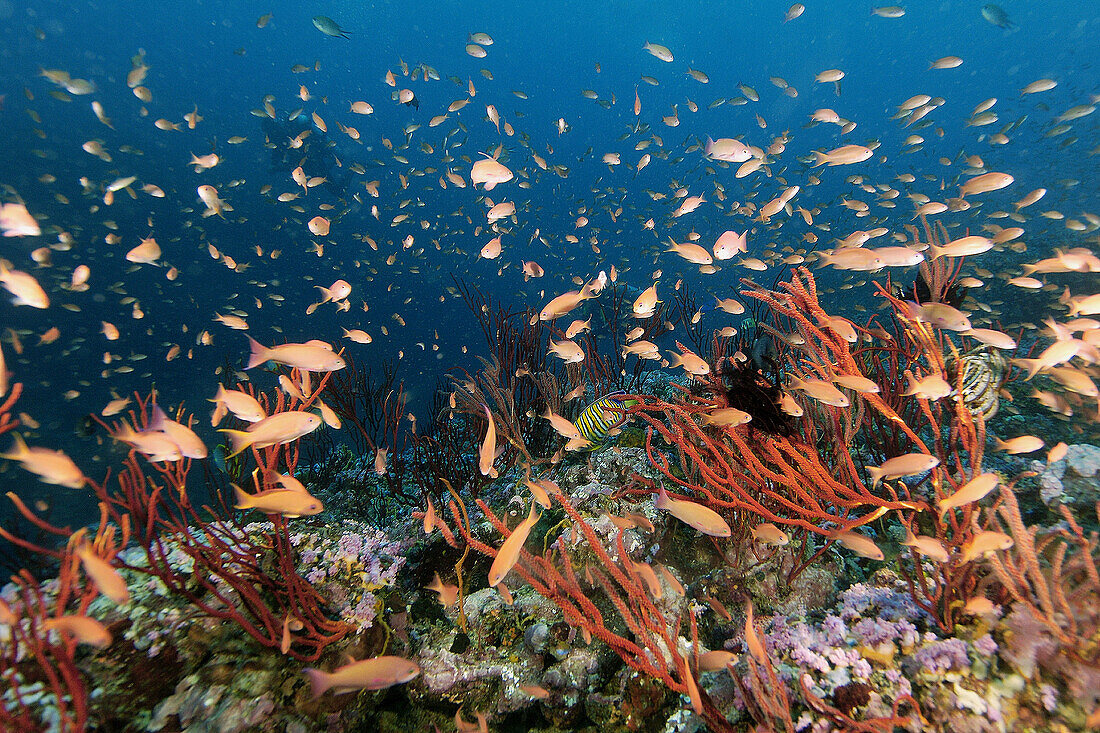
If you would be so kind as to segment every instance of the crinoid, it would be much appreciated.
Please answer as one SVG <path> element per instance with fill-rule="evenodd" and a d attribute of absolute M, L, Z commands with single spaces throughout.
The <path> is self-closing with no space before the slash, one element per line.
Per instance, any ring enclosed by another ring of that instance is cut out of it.
<path fill-rule="evenodd" d="M 982 347 L 961 354 L 952 349 L 953 353 L 944 358 L 950 383 L 958 389 L 965 404 L 972 414 L 981 414 L 987 421 L 996 415 L 999 405 L 999 393 L 1009 374 L 1010 369 L 1008 361 L 999 350 L 987 347 Z"/>
<path fill-rule="evenodd" d="M 964 258 L 958 257 L 942 256 L 934 259 L 927 259 L 920 263 L 917 275 L 912 284 L 907 288 L 899 284 L 895 286 L 894 293 L 896 297 L 921 303 L 936 302 L 959 308 L 966 296 L 968 288 L 959 282 L 960 273 Z M 914 245 L 925 245 L 925 252 L 932 252 L 931 248 L 943 246 L 950 237 L 942 224 L 937 223 L 935 230 L 922 216 L 922 222 L 925 234 L 925 241 L 921 242 L 918 229 L 911 225 L 906 227 L 913 236 Z"/>
<path fill-rule="evenodd" d="M 717 359 L 711 378 L 705 382 L 697 383 L 696 389 L 725 406 L 736 408 L 751 415 L 752 419 L 748 424 L 749 428 L 784 437 L 790 436 L 794 429 L 792 418 L 781 411 L 779 405 L 781 390 L 777 383 L 771 379 L 752 361 L 721 356 Z"/>

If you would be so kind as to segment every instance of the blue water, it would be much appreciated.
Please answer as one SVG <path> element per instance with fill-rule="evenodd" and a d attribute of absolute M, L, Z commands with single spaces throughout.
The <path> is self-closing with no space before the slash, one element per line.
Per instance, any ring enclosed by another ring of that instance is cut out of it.
<path fill-rule="evenodd" d="M 1030 213 L 1054 209 L 1072 217 L 1100 210 L 1100 190 L 1094 180 L 1097 115 L 1075 121 L 1067 134 L 1045 138 L 1055 115 L 1096 95 L 1100 14 L 1083 2 L 1002 3 L 1017 29 L 999 30 L 981 17 L 979 2 L 911 3 L 903 19 L 875 18 L 866 2 L 810 2 L 804 16 L 784 25 L 785 5 L 771 2 L 707 3 L 409 3 L 33 2 L 0 1 L 3 156 L 0 177 L 43 222 L 75 237 L 73 250 L 53 252 L 53 268 L 36 269 L 28 252 L 56 240 L 56 230 L 31 240 L 5 240 L 3 256 L 39 277 L 55 302 L 46 312 L 0 304 L 0 327 L 17 331 L 27 351 L 16 357 L 10 335 L 2 336 L 8 367 L 27 390 L 19 406 L 41 424 L 31 441 L 68 450 L 94 475 L 101 450 L 76 436 L 75 424 L 116 395 L 157 388 L 164 404 L 184 402 L 203 415 L 221 366 L 244 367 L 245 337 L 212 321 L 216 312 L 247 311 L 251 335 L 265 343 L 314 338 L 340 342 L 340 327 L 366 329 L 375 343 L 348 346 L 354 358 L 375 364 L 398 357 L 414 411 L 425 409 L 438 376 L 486 351 L 478 328 L 462 302 L 445 293 L 452 272 L 514 307 L 535 306 L 614 264 L 632 286 L 643 288 L 660 269 L 664 288 L 683 276 L 698 292 L 728 296 L 742 274 L 732 265 L 709 277 L 664 250 L 641 223 L 655 217 L 661 242 L 698 232 L 707 247 L 721 231 L 750 224 L 709 204 L 679 221 L 667 218 L 675 204 L 652 200 L 648 191 L 669 195 L 680 185 L 712 202 L 716 181 L 733 201 L 764 203 L 793 183 L 804 187 L 793 203 L 811 210 L 839 236 L 875 225 L 837 204 L 842 196 L 876 200 L 845 179 L 896 185 L 902 172 L 918 176 L 910 190 L 941 198 L 956 194 L 962 155 L 981 155 L 988 169 L 1012 173 L 1015 185 L 982 198 L 987 211 L 1003 208 L 1040 185 L 1050 192 Z M 274 171 L 255 110 L 270 93 L 280 120 L 299 107 L 325 118 L 346 191 L 315 189 L 298 200 L 306 215 L 274 201 L 275 194 L 295 190 L 287 168 Z M 491 235 L 474 232 L 485 209 L 472 188 L 441 190 L 437 180 L 448 166 L 466 177 L 471 161 L 502 143 L 507 165 L 526 174 L 487 195 L 516 202 L 519 223 L 505 237 L 502 258 L 486 262 L 475 255 Z M 768 178 L 759 173 L 741 181 L 685 148 L 708 137 L 739 137 L 763 148 L 786 129 L 792 138 Z M 1025 225 L 1029 252 L 980 263 L 994 272 L 1044 256 L 1055 246 L 1094 246 L 1095 235 L 1067 232 L 1062 222 L 1033 217 Z M 881 141 L 874 161 L 845 168 L 812 170 L 822 184 L 807 188 L 804 158 L 811 150 Z M 117 192 L 113 207 L 81 192 L 81 176 L 98 186 L 128 174 L 163 188 L 166 199 Z M 945 98 L 926 129 L 908 129 L 889 119 L 902 101 L 919 92 Z M 152 233 L 181 275 L 169 282 L 165 267 L 131 267 L 122 254 Z M 318 291 L 341 276 L 353 284 L 351 311 L 303 313 Z M 95 93 L 60 102 L 39 68 L 60 69 L 96 83 Z M 750 255 L 769 242 L 798 249 L 807 229 L 796 215 L 779 230 L 757 226 Z M 125 85 L 131 57 L 144 50 L 153 102 L 143 105 Z M 226 219 L 202 218 L 195 187 L 212 184 L 235 209 Z M 656 134 L 668 155 L 634 176 L 635 143 Z M 859 125 L 842 139 L 831 124 L 805 129 L 810 113 L 827 106 Z M 311 252 L 305 222 L 318 213 L 335 218 L 321 258 Z M 995 96 L 1000 122 L 986 127 L 964 126 L 975 104 Z M 903 188 L 896 210 L 872 209 L 892 231 L 902 231 L 912 213 Z M 76 294 L 59 289 L 79 262 L 92 267 L 91 290 Z M 391 102 L 385 71 L 416 92 L 419 110 Z M 470 79 L 478 92 L 466 108 L 432 129 L 427 122 L 464 94 Z M 196 106 L 203 119 L 194 131 L 164 132 L 152 124 L 159 117 L 178 122 Z M 713 99 L 739 97 L 738 82 L 756 88 L 761 102 L 707 109 Z M 495 40 L 484 60 L 466 55 L 467 34 L 485 32 Z M 349 32 L 349 39 L 325 37 L 310 22 L 315 14 L 328 15 Z M 438 69 L 441 81 L 411 81 L 401 76 L 400 62 Z M 1023 117 L 1009 145 L 994 147 L 980 139 Z M 814 74 L 831 67 L 846 71 L 839 98 L 833 84 L 814 84 Z M 485 104 L 493 104 L 517 135 L 501 136 L 485 118 Z M 1021 98 L 1019 89 L 1044 76 L 1059 81 L 1052 91 Z M 520 138 L 549 163 L 569 167 L 568 178 L 538 169 Z M 250 268 L 236 274 L 206 254 L 209 244 Z M 526 258 L 540 262 L 547 276 L 524 284 L 518 269 Z M 214 150 L 222 164 L 198 175 L 186 163 Z M 667 45 L 677 58 L 665 64 L 641 50 L 645 41 Z M 135 370 L 102 378 L 104 350 Z M 106 163 L 80 150 L 93 137 L 102 140 L 114 159 Z M 0 476 L 2 488 L 27 487 L 28 476 L 9 466 Z M 381 141 L 402 147 L 409 124 L 419 124 L 400 165 Z M 957 70 L 928 70 L 929 62 L 947 54 L 965 58 Z M 915 131 L 926 139 L 923 151 L 902 155 L 902 140 Z M 98 331 L 104 319 L 122 329 L 122 340 L 107 343 Z M 63 335 L 52 345 L 36 346 L 37 336 L 56 324 Z M 976 229 L 983 221 L 972 212 L 943 218 Z M 373 116 L 351 115 L 347 106 L 358 99 L 373 104 Z M 865 289 L 851 292 L 839 305 L 871 305 Z M 100 124 L 89 107 L 101 101 L 115 129 Z M 799 91 L 792 100 L 768 80 L 780 76 Z M 116 222 L 122 243 L 104 244 L 107 221 Z M 400 244 L 409 234 L 426 250 L 419 258 Z M 580 95 L 583 88 L 615 103 L 609 110 Z M 336 128 L 337 119 L 361 131 L 358 144 Z M 611 172 L 599 159 L 618 151 L 624 163 Z M 369 198 L 361 184 L 381 180 L 381 198 Z M 145 317 L 136 321 L 125 296 L 137 298 Z M 705 86 L 686 75 L 688 66 L 710 75 Z M 824 273 L 825 284 L 839 285 L 851 275 Z M 213 346 L 194 345 L 203 329 L 213 333 Z M 367 235 L 380 244 L 376 253 L 351 234 Z M 182 346 L 181 358 L 164 363 L 171 344 Z M 680 126 L 661 124 L 676 104 Z M 643 104 L 639 119 L 631 111 L 636 88 Z M 577 232 L 573 222 L 584 212 L 591 224 Z M 651 128 L 620 141 L 640 121 Z M 255 27 L 262 12 L 273 13 L 265 29 Z M 301 84 L 313 95 L 307 103 L 296 97 Z M 348 172 L 353 162 L 367 167 L 365 176 Z M 401 212 L 412 216 L 395 227 L 388 222 Z M 442 162 L 444 138 L 455 161 Z M 586 240 L 598 237 L 598 256 Z"/>

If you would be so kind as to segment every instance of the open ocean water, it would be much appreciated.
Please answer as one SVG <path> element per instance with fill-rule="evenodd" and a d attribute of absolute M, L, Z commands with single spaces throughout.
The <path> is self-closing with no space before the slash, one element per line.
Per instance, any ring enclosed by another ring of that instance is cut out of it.
<path fill-rule="evenodd" d="M 689 289 L 699 311 L 657 342 L 662 358 L 688 330 L 753 327 L 713 303 L 736 296 L 744 276 L 770 287 L 803 263 L 815 274 L 825 309 L 859 324 L 883 308 L 874 286 L 909 288 L 917 267 L 827 267 L 822 252 L 913 244 L 922 205 L 951 241 L 970 235 L 991 238 L 991 247 L 966 259 L 959 275 L 972 281 L 958 306 L 980 327 L 1014 335 L 1020 345 L 1008 358 L 1034 357 L 1053 342 L 1043 319 L 1091 318 L 1100 308 L 1067 304 L 1096 292 L 1092 271 L 1033 272 L 1026 266 L 1074 250 L 1100 250 L 1100 187 L 1097 183 L 1100 7 L 1090 2 L 915 2 L 893 7 L 852 0 L 820 0 L 793 7 L 772 2 L 270 2 L 0 2 L 0 202 L 34 217 L 37 234 L 4 227 L 2 281 L 17 301 L 28 274 L 49 300 L 47 308 L 0 301 L 0 340 L 7 385 L 21 383 L 16 432 L 30 445 L 62 451 L 97 481 L 129 451 L 90 416 L 111 421 L 102 411 L 114 401 L 155 391 L 157 404 L 195 414 L 198 437 L 213 450 L 203 470 L 225 473 L 226 437 L 207 420 L 217 384 L 268 377 L 263 369 L 246 370 L 250 337 L 265 346 L 323 341 L 377 374 L 389 363 L 404 386 L 405 410 L 427 427 L 458 369 L 476 373 L 488 351 L 482 330 L 458 290 L 469 285 L 508 309 L 537 313 L 551 299 L 611 272 L 632 301 L 655 283 L 662 303 Z M 1095 321 L 1078 325 L 1076 374 L 1040 380 L 1046 403 L 1016 374 L 988 432 L 1005 439 L 1031 432 L 1047 443 L 1096 444 Z M 6 434 L 0 486 L 73 528 L 97 519 L 92 493 L 39 481 L 22 468 Z M 704 264 L 670 250 L 670 243 L 699 245 L 708 257 L 719 234 L 748 231 L 746 252 Z M 513 175 L 493 188 L 470 181 L 474 163 L 494 158 Z M 708 138 L 748 149 L 732 162 L 706 155 Z M 544 729 L 553 718 L 498 716 L 508 730 Z M 988 173 L 1008 174 L 1007 182 L 965 196 L 965 182 Z M 585 305 L 595 340 L 635 323 L 610 323 Z M 293 724 L 322 731 L 324 715 L 312 709 Z M 578 729 L 609 730 L 592 711 Z M 515 206 L 494 223 L 486 211 L 509 201 Z M 325 303 L 322 290 L 342 281 L 343 291 Z M 771 217 L 758 210 L 785 195 Z M 557 341 L 574 316 L 561 316 Z M 591 385 L 580 406 L 600 397 Z M 274 716 L 256 727 L 287 725 Z M 531 262 L 545 274 L 525 278 Z"/>

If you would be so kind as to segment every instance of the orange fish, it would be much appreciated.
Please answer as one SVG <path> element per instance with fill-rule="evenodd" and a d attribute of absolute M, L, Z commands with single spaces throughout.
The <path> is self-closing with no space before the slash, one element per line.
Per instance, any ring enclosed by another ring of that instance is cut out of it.
<path fill-rule="evenodd" d="M 41 236 L 41 230 L 34 217 L 29 213 L 24 205 L 19 203 L 7 203 L 0 206 L 0 232 L 5 237 Z"/>
<path fill-rule="evenodd" d="M 301 411 L 287 411 L 264 418 L 252 424 L 245 430 L 220 429 L 219 431 L 228 435 L 232 444 L 232 451 L 228 457 L 232 457 L 249 447 L 261 448 L 288 443 L 301 437 L 320 427 L 322 420 L 312 413 Z"/>
<path fill-rule="evenodd" d="M 211 418 L 211 425 L 216 426 L 228 411 L 237 418 L 250 423 L 258 422 L 267 416 L 262 406 L 252 395 L 236 390 L 227 390 L 223 385 L 219 384 L 218 390 L 214 398 L 207 401 L 214 402 L 216 406 Z"/>
<path fill-rule="evenodd" d="M 730 527 L 718 513 L 709 508 L 695 502 L 670 498 L 662 485 L 654 504 L 656 508 L 666 511 L 684 523 L 707 535 L 717 537 L 730 537 L 732 533 Z"/>
<path fill-rule="evenodd" d="M 111 645 L 112 636 L 105 626 L 96 619 L 83 615 L 66 615 L 61 617 L 46 619 L 42 624 L 43 628 L 73 637 L 78 643 L 85 644 L 102 649 Z"/>
<path fill-rule="evenodd" d="M 947 511 L 978 501 L 983 498 L 999 484 L 999 476 L 994 473 L 983 473 L 963 485 L 951 495 L 939 501 L 937 505 L 939 509 L 941 523 Z"/>
<path fill-rule="evenodd" d="M 332 350 L 331 346 L 314 341 L 302 344 L 290 343 L 266 348 L 250 337 L 245 336 L 249 339 L 251 351 L 247 369 L 251 369 L 264 363 L 270 361 L 313 372 L 327 372 L 341 369 L 346 366 L 346 362 Z"/>
<path fill-rule="evenodd" d="M 808 378 L 804 380 L 792 375 L 791 380 L 791 387 L 803 392 L 812 398 L 824 404 L 839 407 L 847 407 L 850 403 L 847 397 L 836 388 L 832 383 L 823 380 Z"/>
<path fill-rule="evenodd" d="M 444 584 L 437 571 L 431 583 L 424 588 L 435 591 L 439 596 L 440 602 L 446 609 L 458 602 L 459 589 L 458 586 Z"/>
<path fill-rule="evenodd" d="M 315 515 L 323 511 L 323 503 L 306 492 L 290 489 L 277 489 L 251 494 L 247 494 L 238 486 L 234 484 L 233 488 L 237 501 L 235 508 L 241 510 L 256 509 L 266 514 L 277 514 L 289 518 Z"/>
<path fill-rule="evenodd" d="M 512 180 L 513 176 L 512 171 L 496 160 L 491 158 L 487 158 L 478 161 L 473 164 L 470 175 L 472 185 L 482 184 L 486 191 L 492 190 L 496 185 Z"/>
<path fill-rule="evenodd" d="M 536 511 L 536 504 L 532 503 L 528 517 L 518 525 L 500 547 L 488 574 L 488 582 L 491 587 L 499 584 L 518 561 L 521 551 L 531 531 L 540 519 L 540 515 Z"/>
<path fill-rule="evenodd" d="M 130 596 L 125 581 L 115 568 L 107 561 L 93 552 L 90 545 L 85 541 L 79 545 L 75 552 L 86 572 L 93 582 L 100 593 L 117 604 L 124 604 L 128 602 Z"/>
<path fill-rule="evenodd" d="M 884 560 L 884 555 L 881 549 L 867 536 L 854 531 L 849 530 L 832 533 L 829 538 L 837 540 L 842 545 L 859 555 L 866 558 L 880 561 Z"/>
<path fill-rule="evenodd" d="M 0 261 L 0 284 L 13 295 L 13 304 L 18 305 L 25 305 L 45 310 L 49 305 L 49 298 L 36 279 L 31 275 L 21 271 L 8 269 L 6 261 Z"/>
<path fill-rule="evenodd" d="M 934 468 L 940 464 L 939 459 L 933 455 L 918 453 L 912 453 L 887 459 L 881 466 L 870 466 L 866 469 L 873 479 L 873 485 L 877 485 L 882 479 L 890 479 L 921 474 Z"/>
<path fill-rule="evenodd" d="M 963 545 L 960 562 L 965 563 L 981 557 L 987 556 L 995 552 L 1010 549 L 1014 543 L 1013 537 L 1004 533 L 993 531 L 980 531 Z"/>
<path fill-rule="evenodd" d="M 908 527 L 906 529 L 906 539 L 900 544 L 912 547 L 919 553 L 932 559 L 938 562 L 944 563 L 948 561 L 950 556 L 947 550 L 939 540 L 933 537 L 914 535 Z"/>
<path fill-rule="evenodd" d="M 862 145 L 845 145 L 826 152 L 813 151 L 814 161 L 814 167 L 827 164 L 831 166 L 854 164 L 865 161 L 873 156 L 873 150 Z"/>
<path fill-rule="evenodd" d="M 153 418 L 147 430 L 165 433 L 170 441 L 176 445 L 183 457 L 204 459 L 208 454 L 207 448 L 201 439 L 188 427 L 177 422 L 170 420 L 164 412 L 158 405 L 153 405 Z"/>
<path fill-rule="evenodd" d="M 30 448 L 18 434 L 13 434 L 14 445 L 9 452 L 0 454 L 0 458 L 20 462 L 24 469 L 39 476 L 43 482 L 75 489 L 81 488 L 86 480 L 82 472 L 64 452 L 38 447 Z"/>
<path fill-rule="evenodd" d="M 393 656 L 382 656 L 365 660 L 353 661 L 338 668 L 331 673 L 313 668 L 307 668 L 302 671 L 310 681 L 312 694 L 315 699 L 331 688 L 336 695 L 362 690 L 378 690 L 408 682 L 420 674 L 420 667 L 411 660 Z"/>
<path fill-rule="evenodd" d="M 483 406 L 488 423 L 486 433 L 479 454 L 479 469 L 482 475 L 486 475 L 496 478 L 497 473 L 493 465 L 496 455 L 496 431 L 495 424 L 490 411 L 487 406 Z"/>

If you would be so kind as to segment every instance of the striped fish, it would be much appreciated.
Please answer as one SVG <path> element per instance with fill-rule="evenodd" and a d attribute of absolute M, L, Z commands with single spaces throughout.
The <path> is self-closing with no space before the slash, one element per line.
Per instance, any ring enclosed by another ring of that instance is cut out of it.
<path fill-rule="evenodd" d="M 1008 362 L 999 351 L 980 349 L 947 360 L 946 364 L 952 386 L 961 383 L 960 393 L 964 402 L 972 414 L 981 414 L 985 420 L 991 419 L 997 412 L 999 405 L 999 392 L 1008 375 Z"/>
<path fill-rule="evenodd" d="M 626 417 L 626 410 L 631 406 L 638 403 L 634 400 L 623 400 L 618 397 L 627 393 L 621 391 L 617 391 L 601 397 L 584 409 L 573 424 L 581 436 L 591 444 L 587 450 L 592 451 L 601 449 L 605 445 L 611 431 L 622 424 Z"/>

